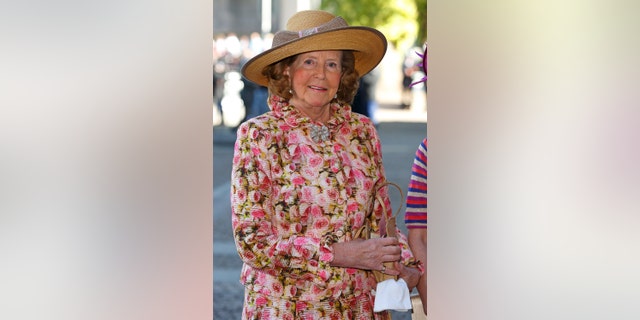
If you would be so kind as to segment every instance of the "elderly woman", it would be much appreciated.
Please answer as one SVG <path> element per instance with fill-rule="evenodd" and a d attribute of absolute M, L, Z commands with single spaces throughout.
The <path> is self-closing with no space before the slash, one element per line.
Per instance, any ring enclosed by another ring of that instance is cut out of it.
<path fill-rule="evenodd" d="M 286 30 L 275 33 L 272 48 L 249 60 L 242 69 L 243 76 L 256 84 L 268 87 L 270 111 L 247 121 L 238 128 L 233 161 L 231 194 L 233 231 L 238 252 L 244 263 L 240 280 L 246 286 L 243 319 L 390 319 L 389 312 L 373 312 L 376 280 L 371 271 L 375 270 L 403 278 L 410 289 L 416 285 L 423 271 L 423 265 L 414 259 L 404 235 L 388 237 L 357 238 L 357 231 L 365 224 L 370 225 L 373 233 L 379 235 L 381 217 L 392 214 L 387 191 L 379 138 L 372 122 L 364 116 L 351 112 L 349 104 L 356 93 L 360 77 L 373 69 L 381 60 L 386 50 L 386 39 L 379 31 L 366 27 L 348 26 L 343 19 L 325 11 L 300 11 L 289 19 Z M 393 269 L 383 265 L 392 261 Z"/>

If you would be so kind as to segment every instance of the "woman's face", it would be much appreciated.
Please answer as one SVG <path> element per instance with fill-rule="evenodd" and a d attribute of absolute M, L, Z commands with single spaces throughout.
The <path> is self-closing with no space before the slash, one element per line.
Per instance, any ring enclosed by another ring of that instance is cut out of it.
<path fill-rule="evenodd" d="M 342 55 L 342 51 L 316 51 L 300 54 L 289 67 L 285 69 L 284 74 L 290 76 L 293 93 L 289 103 L 306 111 L 317 112 L 314 108 L 320 108 L 329 104 L 336 94 L 338 90 L 342 73 L 342 67 L 341 63 Z"/>

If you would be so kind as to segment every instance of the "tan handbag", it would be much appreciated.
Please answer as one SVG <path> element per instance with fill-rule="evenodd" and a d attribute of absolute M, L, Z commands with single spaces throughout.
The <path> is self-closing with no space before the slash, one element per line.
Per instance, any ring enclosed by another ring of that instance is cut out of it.
<path fill-rule="evenodd" d="M 380 189 L 386 186 L 393 186 L 399 191 L 401 200 L 405 197 L 401 188 L 396 184 L 392 182 L 386 182 L 376 189 L 376 200 L 381 204 L 383 213 L 380 223 L 380 230 L 384 229 L 385 233 L 380 232 L 383 236 L 392 237 L 397 237 L 396 230 L 397 229 L 396 218 L 402 209 L 401 205 L 394 215 L 387 219 L 387 214 L 386 216 L 387 209 L 385 203 L 379 193 Z M 363 226 L 356 231 L 354 238 L 372 239 L 370 220 L 368 218 Z M 377 270 L 372 270 L 377 282 L 381 282 L 388 279 L 393 279 L 397 280 L 398 276 L 389 275 Z M 393 262 L 387 262 L 383 265 L 387 268 L 393 268 Z"/>

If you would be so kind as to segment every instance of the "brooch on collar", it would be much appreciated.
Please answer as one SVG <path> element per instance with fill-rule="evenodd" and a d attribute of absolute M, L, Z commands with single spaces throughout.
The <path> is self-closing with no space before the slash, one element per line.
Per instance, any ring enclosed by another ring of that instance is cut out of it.
<path fill-rule="evenodd" d="M 310 131 L 311 138 L 312 138 L 314 142 L 318 143 L 327 140 L 329 137 L 329 130 L 326 126 L 322 125 L 317 125 L 313 124 Z"/>

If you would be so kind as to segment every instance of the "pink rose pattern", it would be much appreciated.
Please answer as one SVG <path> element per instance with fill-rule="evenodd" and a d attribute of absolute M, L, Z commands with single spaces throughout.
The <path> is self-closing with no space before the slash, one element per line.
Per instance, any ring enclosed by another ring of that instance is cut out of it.
<path fill-rule="evenodd" d="M 388 312 L 373 313 L 373 294 L 376 283 L 371 273 L 357 269 L 331 267 L 329 263 L 333 260 L 332 242 L 352 240 L 352 234 L 369 218 L 375 234 L 383 208 L 374 199 L 373 191 L 385 181 L 380 142 L 376 130 L 369 119 L 351 112 L 350 107 L 333 104 L 331 108 L 335 116 L 327 125 L 331 132 L 329 141 L 315 143 L 310 136 L 311 120 L 276 96 L 270 99 L 271 111 L 244 123 L 239 127 L 234 152 L 231 185 L 232 224 L 237 251 L 244 263 L 240 281 L 247 288 L 242 319 L 390 319 Z M 401 234 L 402 257 L 405 264 L 415 263 L 405 237 Z M 392 214 L 386 187 L 381 192 L 388 209 L 387 216 Z"/>

